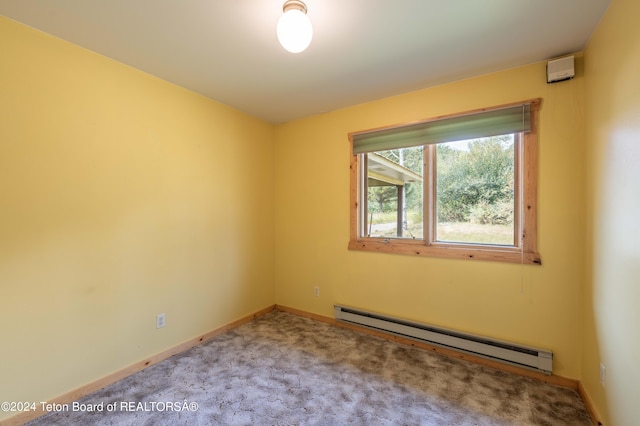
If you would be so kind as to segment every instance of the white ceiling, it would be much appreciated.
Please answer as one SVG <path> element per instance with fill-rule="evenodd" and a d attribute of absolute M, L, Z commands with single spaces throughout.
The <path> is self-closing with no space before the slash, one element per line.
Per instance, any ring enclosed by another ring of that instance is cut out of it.
<path fill-rule="evenodd" d="M 315 36 L 309 48 L 300 54 L 287 53 L 278 43 L 275 30 L 284 0 L 0 0 L 0 13 L 8 17 L 144 71 L 271 122 L 277 123 L 464 78 L 539 61 L 582 50 L 611 0 L 305 0 Z"/>

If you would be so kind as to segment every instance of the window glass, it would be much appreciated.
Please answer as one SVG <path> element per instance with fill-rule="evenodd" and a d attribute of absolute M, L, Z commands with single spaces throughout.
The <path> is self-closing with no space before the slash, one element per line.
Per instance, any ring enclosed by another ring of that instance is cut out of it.
<path fill-rule="evenodd" d="M 366 154 L 367 158 L 367 192 L 366 235 L 370 237 L 423 239 L 423 147 L 413 147 L 374 152 Z"/>
<path fill-rule="evenodd" d="M 501 136 L 446 143 L 436 145 L 436 213 L 435 240 L 439 242 L 449 242 L 514 246 L 514 171 L 514 134 Z"/>

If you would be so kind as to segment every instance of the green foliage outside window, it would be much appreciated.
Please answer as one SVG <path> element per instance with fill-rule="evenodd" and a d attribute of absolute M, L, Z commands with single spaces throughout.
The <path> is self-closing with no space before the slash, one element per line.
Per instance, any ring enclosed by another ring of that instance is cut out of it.
<path fill-rule="evenodd" d="M 468 222 L 480 224 L 498 224 L 503 225 L 513 223 L 514 193 L 514 146 L 513 139 L 511 135 L 481 139 L 472 141 L 465 150 L 453 148 L 447 144 L 437 145 L 437 214 L 438 222 Z"/>

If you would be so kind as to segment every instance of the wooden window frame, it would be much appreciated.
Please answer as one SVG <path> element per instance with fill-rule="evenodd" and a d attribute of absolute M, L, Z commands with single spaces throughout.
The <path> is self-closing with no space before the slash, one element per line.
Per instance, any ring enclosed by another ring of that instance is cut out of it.
<path fill-rule="evenodd" d="M 366 194 L 362 190 L 366 177 L 366 154 L 353 154 L 353 133 L 349 134 L 350 150 L 350 240 L 347 248 L 354 250 L 446 258 L 492 261 L 541 265 L 541 259 L 537 249 L 537 181 L 538 159 L 538 116 L 541 98 L 527 101 L 470 111 L 464 113 L 437 117 L 423 122 L 465 115 L 522 104 L 530 104 L 531 131 L 516 134 L 514 166 L 514 193 L 514 246 L 508 246 L 441 242 L 435 241 L 435 167 L 425 168 L 426 173 L 423 186 L 424 194 L 424 239 L 381 238 L 367 237 L 365 231 L 366 219 L 362 219 L 366 210 Z M 424 162 L 433 161 L 435 145 L 425 146 Z M 402 125 L 370 130 L 374 131 L 400 127 L 417 123 L 407 123 Z"/>

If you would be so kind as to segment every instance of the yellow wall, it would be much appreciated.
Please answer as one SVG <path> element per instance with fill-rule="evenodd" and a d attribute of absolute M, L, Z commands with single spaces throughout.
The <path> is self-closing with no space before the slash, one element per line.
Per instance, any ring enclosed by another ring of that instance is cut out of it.
<path fill-rule="evenodd" d="M 45 401 L 275 302 L 332 317 L 335 302 L 554 350 L 554 373 L 580 379 L 608 425 L 628 425 L 639 419 L 640 310 L 635 306 L 640 299 L 639 199 L 640 116 L 640 30 L 633 19 L 640 15 L 640 5 L 632 0 L 614 0 L 584 54 L 578 57 L 576 79 L 548 86 L 544 80 L 544 62 L 401 95 L 287 123 L 276 127 L 146 74 L 0 17 L 0 321 L 2 332 L 0 348 L 0 401 Z M 540 115 L 539 244 L 543 266 L 437 259 L 348 251 L 349 219 L 349 132 L 537 97 L 544 98 Z M 606 385 L 601 387 L 597 370 L 601 361 L 608 367 Z M 167 328 L 155 330 L 155 314 L 167 314 Z M 313 286 L 320 286 L 320 297 L 313 297 Z"/>
<path fill-rule="evenodd" d="M 584 351 L 582 381 L 598 410 L 610 425 L 636 425 L 640 418 L 640 226 L 640 30 L 637 19 L 640 14 L 640 3 L 634 0 L 613 0 L 605 16 L 591 40 L 585 53 L 587 146 L 588 194 L 587 202 L 588 234 L 584 312 Z M 604 388 L 599 382 L 599 365 L 602 361 L 606 367 L 606 378 Z"/>
<path fill-rule="evenodd" d="M 582 61 L 578 58 L 577 77 L 570 81 L 549 85 L 545 81 L 545 62 L 418 91 L 284 124 L 276 129 L 276 191 L 276 264 L 275 279 L 277 303 L 333 317 L 333 304 L 338 303 L 554 350 L 554 373 L 578 379 L 581 369 L 581 288 L 584 270 L 583 258 L 584 226 L 582 211 L 584 199 L 583 182 L 583 90 Z M 539 246 L 543 266 L 415 257 L 399 255 L 348 251 L 349 225 L 349 146 L 346 135 L 350 132 L 529 99 L 543 97 L 540 118 L 539 219 Z M 320 297 L 313 297 L 313 286 L 320 286 Z"/>
<path fill-rule="evenodd" d="M 0 17 L 0 341 L 0 401 L 44 401 L 274 303 L 273 272 L 273 126 L 223 105 L 106 58 Z M 156 331 L 155 315 L 166 312 L 167 327 Z"/>

